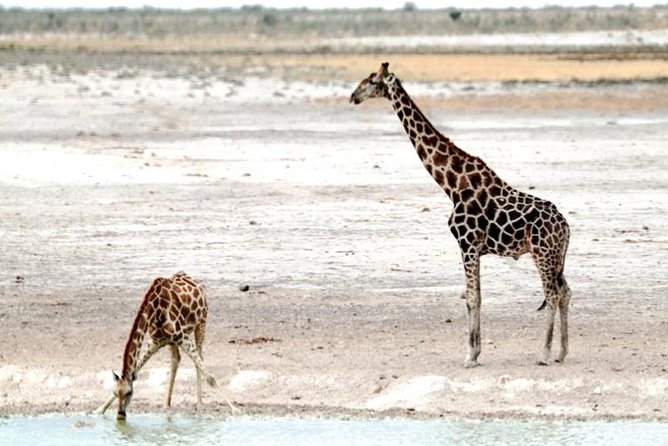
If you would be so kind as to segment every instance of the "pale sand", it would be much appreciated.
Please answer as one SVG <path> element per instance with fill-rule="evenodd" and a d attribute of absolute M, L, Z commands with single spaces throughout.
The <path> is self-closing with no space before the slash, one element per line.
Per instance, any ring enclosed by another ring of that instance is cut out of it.
<path fill-rule="evenodd" d="M 0 131 L 1 277 L 0 414 L 90 411 L 107 398 L 136 309 L 151 278 L 183 269 L 204 281 L 211 299 L 205 358 L 228 394 L 249 414 L 321 414 L 600 419 L 628 418 L 668 420 L 666 271 L 668 256 L 666 123 L 665 86 L 607 86 L 599 90 L 575 88 L 518 88 L 486 94 L 475 91 L 431 97 L 428 88 L 402 76 L 407 90 L 423 91 L 424 111 L 463 148 L 481 157 L 514 186 L 555 202 L 568 218 L 573 233 L 565 272 L 572 290 L 571 352 L 564 365 L 536 366 L 546 314 L 534 311 L 543 299 L 538 276 L 528 256 L 520 260 L 483 258 L 483 349 L 480 368 L 463 369 L 467 328 L 465 305 L 459 298 L 464 283 L 457 245 L 445 225 L 451 205 L 425 173 L 389 105 L 381 100 L 354 108 L 346 102 L 349 84 L 336 85 L 337 97 L 319 96 L 318 89 L 246 100 L 214 83 L 208 95 L 185 79 L 170 82 L 144 76 L 124 81 L 99 72 L 64 82 L 45 74 L 41 82 L 20 71 L 2 72 L 4 101 Z M 130 412 L 160 411 L 168 360 L 163 351 L 141 373 Z M 193 411 L 195 385 L 191 364 L 185 359 L 176 384 L 172 411 Z M 205 413 L 228 412 L 205 387 Z M 250 292 L 237 290 L 247 282 Z"/>

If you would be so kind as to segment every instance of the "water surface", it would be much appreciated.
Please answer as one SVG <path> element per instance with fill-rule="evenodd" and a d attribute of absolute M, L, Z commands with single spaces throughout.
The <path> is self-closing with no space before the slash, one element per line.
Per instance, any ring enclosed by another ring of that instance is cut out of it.
<path fill-rule="evenodd" d="M 558 422 L 536 421 L 456 421 L 385 419 L 380 420 L 303 418 L 280 417 L 276 418 L 236 417 L 227 419 L 199 417 L 156 415 L 133 415 L 126 423 L 118 423 L 111 417 L 99 417 L 83 415 L 44 415 L 31 417 L 12 417 L 0 419 L 0 444 L 7 445 L 29 444 L 34 446 L 59 444 L 92 446 L 99 445 L 166 445 L 187 444 L 191 446 L 208 444 L 243 445 L 247 446 L 262 445 L 290 446 L 311 445 L 333 446 L 338 445 L 410 445 L 414 446 L 462 444 L 489 445 L 515 444 L 532 445 L 584 444 L 591 445 L 664 445 L 668 438 L 668 424 L 629 422 Z"/>

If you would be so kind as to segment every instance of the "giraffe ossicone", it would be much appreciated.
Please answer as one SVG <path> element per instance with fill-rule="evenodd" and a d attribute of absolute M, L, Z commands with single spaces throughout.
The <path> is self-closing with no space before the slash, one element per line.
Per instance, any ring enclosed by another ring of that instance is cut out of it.
<path fill-rule="evenodd" d="M 169 346 L 171 350 L 171 366 L 164 406 L 170 407 L 175 377 L 180 361 L 180 350 L 191 358 L 196 368 L 197 384 L 197 408 L 202 406 L 201 379 L 203 374 L 207 382 L 215 389 L 233 411 L 237 410 L 227 397 L 218 390 L 214 376 L 205 367 L 202 356 L 202 346 L 204 340 L 208 307 L 205 291 L 197 281 L 183 272 L 178 272 L 170 278 L 156 278 L 149 287 L 136 315 L 123 355 L 123 367 L 120 375 L 113 372 L 115 387 L 113 394 L 96 412 L 103 414 L 115 399 L 118 399 L 117 419 L 122 420 L 126 419 L 126 411 L 133 395 L 133 385 L 139 371 L 154 354 L 163 347 Z M 142 348 L 147 338 L 146 347 Z"/>
<path fill-rule="evenodd" d="M 556 360 L 562 363 L 568 352 L 568 310 L 571 293 L 564 276 L 564 265 L 570 233 L 568 224 L 563 216 L 551 202 L 517 190 L 504 181 L 479 158 L 466 153 L 435 128 L 412 100 L 394 74 L 389 72 L 389 63 L 383 63 L 378 71 L 363 79 L 351 96 L 350 102 L 358 104 L 370 98 L 383 97 L 390 101 L 425 168 L 454 204 L 448 224 L 460 247 L 466 278 L 466 289 L 462 296 L 466 300 L 469 326 L 468 352 L 464 365 L 468 367 L 476 366 L 481 349 L 480 334 L 480 256 L 490 254 L 517 258 L 526 253 L 531 254 L 541 277 L 545 299 L 539 310 L 548 307 L 547 325 L 542 354 L 538 363 L 547 366 L 550 357 L 556 312 L 560 313 L 561 348 Z"/>

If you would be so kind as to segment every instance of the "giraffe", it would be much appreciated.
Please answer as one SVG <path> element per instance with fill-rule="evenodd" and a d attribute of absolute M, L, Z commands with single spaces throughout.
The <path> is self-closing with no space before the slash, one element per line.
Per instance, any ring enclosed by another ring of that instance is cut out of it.
<path fill-rule="evenodd" d="M 477 366 L 481 350 L 480 333 L 480 257 L 488 253 L 517 258 L 526 253 L 530 253 L 541 277 L 545 299 L 538 310 L 548 307 L 547 325 L 542 354 L 537 364 L 549 365 L 556 311 L 560 314 L 561 349 L 555 361 L 563 362 L 568 352 L 568 309 L 571 293 L 564 276 L 564 263 L 569 241 L 570 229 L 565 219 L 553 203 L 520 191 L 510 186 L 479 158 L 469 155 L 436 129 L 414 103 L 393 73 L 388 72 L 389 63 L 383 63 L 378 71 L 363 79 L 351 96 L 350 102 L 358 104 L 369 98 L 384 97 L 390 101 L 425 168 L 453 203 L 453 210 L 448 222 L 449 228 L 459 245 L 466 277 L 466 288 L 461 297 L 466 301 L 469 328 L 468 351 L 464 364 L 468 368 Z"/>
<path fill-rule="evenodd" d="M 202 346 L 204 339 L 208 307 L 204 290 L 195 280 L 184 272 L 178 272 L 170 278 L 159 277 L 154 280 L 147 291 L 136 316 L 124 351 L 122 372 L 120 376 L 114 372 L 115 390 L 108 400 L 96 412 L 102 415 L 116 397 L 119 401 L 117 416 L 117 420 L 125 420 L 127 408 L 133 396 L 133 384 L 139 371 L 158 350 L 165 346 L 169 346 L 171 351 L 171 366 L 164 406 L 170 407 L 175 377 L 180 361 L 180 350 L 187 354 L 195 364 L 197 379 L 197 409 L 202 406 L 201 378 L 204 374 L 208 384 L 217 390 L 216 378 L 205 367 L 202 357 Z M 147 346 L 141 355 L 142 346 L 148 334 Z M 231 402 L 221 394 L 231 409 L 236 410 Z"/>

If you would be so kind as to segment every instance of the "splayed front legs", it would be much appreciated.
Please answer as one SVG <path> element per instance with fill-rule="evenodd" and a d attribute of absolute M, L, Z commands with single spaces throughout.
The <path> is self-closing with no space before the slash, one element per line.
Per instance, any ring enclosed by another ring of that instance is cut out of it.
<path fill-rule="evenodd" d="M 234 413 L 239 411 L 226 396 L 219 389 L 215 378 L 206 368 L 203 362 L 200 351 L 195 342 L 194 336 L 190 336 L 183 340 L 183 342 L 178 346 L 174 344 L 170 345 L 171 353 L 171 366 L 170 373 L 165 400 L 165 407 L 171 406 L 171 398 L 175 380 L 176 373 L 180 362 L 180 357 L 179 348 L 191 358 L 195 366 L 197 374 L 197 407 L 201 409 L 202 405 L 201 376 L 204 376 L 207 382 L 219 395 L 227 404 Z M 137 373 L 146 363 L 164 344 L 149 343 L 149 346 L 138 363 Z M 94 412 L 97 414 L 103 414 L 117 397 L 114 393 Z"/>

